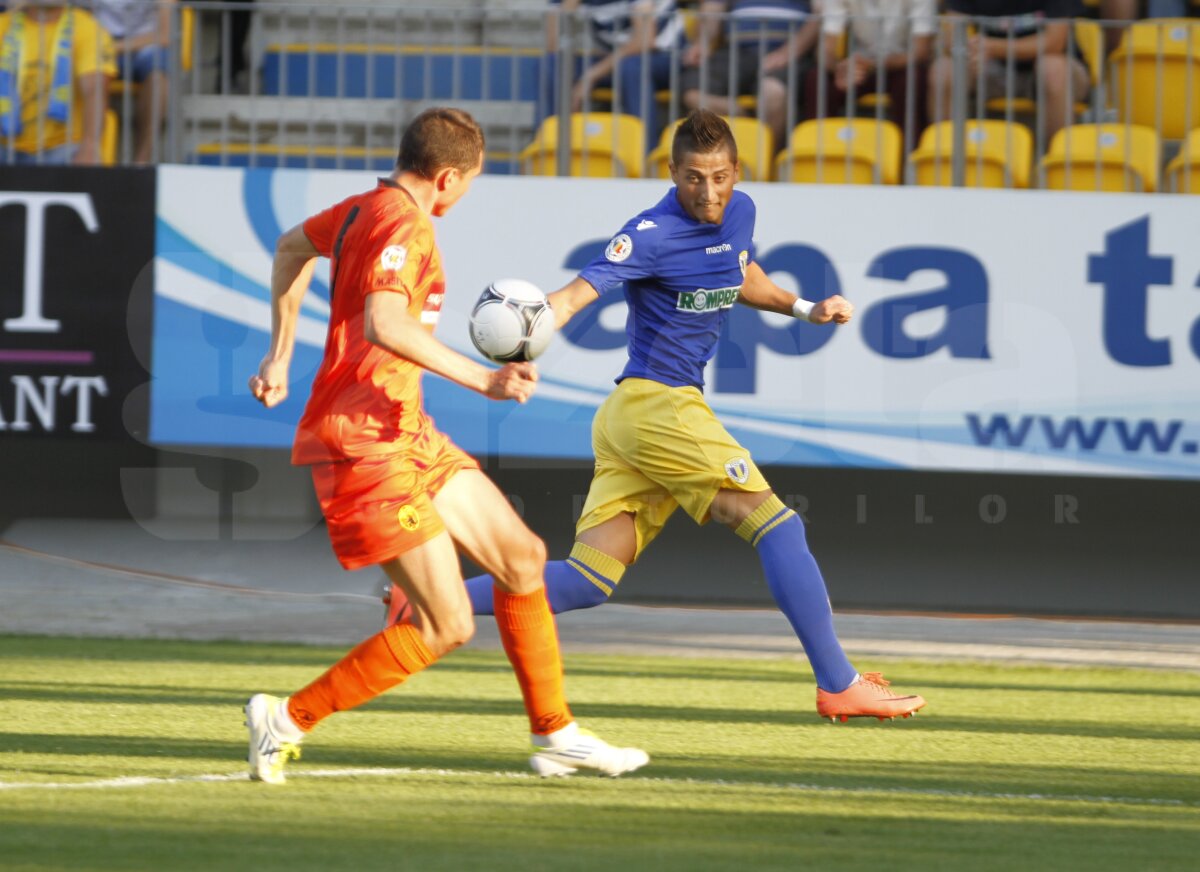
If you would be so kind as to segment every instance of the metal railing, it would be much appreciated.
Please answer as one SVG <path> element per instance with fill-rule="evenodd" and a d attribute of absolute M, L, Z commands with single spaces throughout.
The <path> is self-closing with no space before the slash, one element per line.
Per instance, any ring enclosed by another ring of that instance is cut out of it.
<path fill-rule="evenodd" d="M 33 114 L 22 138 L 0 141 L 0 163 L 82 161 L 136 163 L 148 137 L 149 160 L 190 163 L 388 169 L 406 121 L 429 105 L 458 105 L 476 115 L 488 135 L 487 171 L 612 175 L 663 174 L 672 125 L 696 104 L 715 108 L 752 132 L 739 144 L 756 179 L 1036 187 L 1120 187 L 1133 190 L 1200 190 L 1200 139 L 1187 136 L 1200 125 L 1200 20 L 1031 22 L 946 16 L 933 23 L 849 20 L 842 35 L 825 33 L 823 20 L 764 21 L 692 11 L 671 23 L 679 38 L 662 39 L 664 17 L 654 19 L 653 38 L 630 50 L 618 43 L 612 75 L 580 85 L 591 68 L 614 50 L 587 8 L 569 14 L 543 5 L 326 4 L 190 0 L 167 5 L 163 74 L 138 82 L 130 54 L 119 77 L 78 81 L 64 120 Z M 754 60 L 780 53 L 780 45 L 797 48 L 768 76 L 754 73 Z M 82 26 L 75 31 L 96 41 L 93 52 L 103 55 L 105 36 Z M 861 75 L 840 74 L 860 62 Z"/>

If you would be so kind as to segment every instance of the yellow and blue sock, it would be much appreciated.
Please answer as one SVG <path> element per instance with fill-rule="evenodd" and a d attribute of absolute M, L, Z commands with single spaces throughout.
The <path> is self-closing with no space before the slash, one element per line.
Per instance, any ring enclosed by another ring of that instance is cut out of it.
<path fill-rule="evenodd" d="M 607 601 L 619 582 L 626 568 L 621 562 L 602 552 L 577 541 L 566 561 L 547 561 L 544 578 L 546 593 L 552 612 L 556 614 L 573 610 L 593 607 Z M 482 575 L 465 580 L 474 615 L 493 614 L 493 590 L 494 580 L 491 575 Z"/>
<path fill-rule="evenodd" d="M 847 658 L 836 636 L 827 590 L 818 566 L 808 547 L 803 522 L 795 512 L 785 506 L 777 496 L 773 495 L 743 521 L 735 532 L 754 546 L 764 569 L 769 589 L 799 638 L 812 667 L 818 686 L 827 691 L 836 693 L 846 689 L 858 675 Z"/>

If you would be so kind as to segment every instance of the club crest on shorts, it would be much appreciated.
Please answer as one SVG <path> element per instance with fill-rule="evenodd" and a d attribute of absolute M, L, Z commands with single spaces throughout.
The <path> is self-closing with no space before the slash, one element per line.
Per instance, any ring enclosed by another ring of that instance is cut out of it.
<path fill-rule="evenodd" d="M 728 477 L 733 481 L 739 484 L 743 484 L 748 480 L 749 474 L 749 465 L 747 459 L 740 457 L 736 457 L 727 461 L 724 465 L 724 469 Z"/>
<path fill-rule="evenodd" d="M 397 520 L 400 526 L 405 530 L 409 532 L 413 532 L 419 528 L 421 523 L 418 511 L 410 505 L 405 505 L 400 507 L 397 513 Z"/>
<path fill-rule="evenodd" d="M 605 258 L 611 262 L 619 263 L 628 259 L 632 252 L 633 244 L 632 240 L 629 235 L 622 233 L 613 238 L 605 249 Z"/>
<path fill-rule="evenodd" d="M 407 249 L 401 245 L 392 245 L 385 248 L 381 254 L 380 260 L 381 268 L 386 271 L 397 271 L 401 269 L 406 261 L 407 253 Z"/>

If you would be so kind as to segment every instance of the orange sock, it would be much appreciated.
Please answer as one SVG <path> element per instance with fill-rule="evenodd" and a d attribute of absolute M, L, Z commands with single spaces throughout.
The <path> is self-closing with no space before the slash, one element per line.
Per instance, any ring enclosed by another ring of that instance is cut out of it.
<path fill-rule="evenodd" d="M 313 682 L 290 697 L 287 709 L 292 721 L 307 733 L 321 720 L 334 712 L 354 708 L 402 682 L 411 675 L 427 667 L 436 659 L 424 643 L 418 630 L 412 624 L 398 624 L 390 627 L 362 642 Z"/>
<path fill-rule="evenodd" d="M 504 648 L 517 676 L 533 733 L 544 735 L 565 727 L 573 721 L 563 693 L 563 672 L 555 621 L 549 607 L 544 588 L 528 595 L 511 595 L 495 586 L 493 595 L 495 616 Z"/>

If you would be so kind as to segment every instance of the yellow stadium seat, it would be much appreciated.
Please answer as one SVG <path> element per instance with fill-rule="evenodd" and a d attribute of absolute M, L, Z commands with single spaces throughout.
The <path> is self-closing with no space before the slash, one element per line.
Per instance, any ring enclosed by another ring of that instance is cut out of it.
<path fill-rule="evenodd" d="M 627 115 L 602 113 L 575 113 L 569 117 L 569 174 L 578 177 L 641 177 L 643 172 L 644 127 L 639 118 Z M 544 120 L 533 141 L 519 155 L 524 173 L 535 175 L 555 175 L 557 171 L 557 153 L 559 133 L 559 116 L 550 116 Z"/>
<path fill-rule="evenodd" d="M 1011 187 L 1028 188 L 1033 154 L 1033 136 L 1025 125 L 997 120 L 965 121 L 964 140 L 965 160 L 964 185 L 968 187 L 999 188 Z M 954 133 L 952 122 L 939 122 L 926 128 L 909 159 L 915 184 L 929 186 L 948 186 L 953 183 Z"/>
<path fill-rule="evenodd" d="M 1064 128 L 1053 137 L 1042 164 L 1046 189 L 1092 191 L 1155 191 L 1158 187 L 1160 149 L 1158 136 L 1152 128 L 1136 125 L 1106 124 L 1081 124 Z"/>
<path fill-rule="evenodd" d="M 1186 19 L 1152 19 L 1133 23 L 1127 28 L 1121 43 L 1110 58 L 1114 100 L 1121 120 L 1155 128 L 1163 139 L 1180 140 L 1190 128 L 1200 126 L 1200 22 Z"/>
<path fill-rule="evenodd" d="M 793 130 L 790 143 L 776 158 L 776 178 L 785 181 L 834 184 L 895 184 L 899 181 L 902 145 L 902 135 L 898 126 L 885 120 L 846 118 L 827 118 L 803 122 Z"/>
<path fill-rule="evenodd" d="M 766 125 L 754 118 L 725 118 L 737 143 L 742 181 L 769 181 L 771 162 L 774 151 L 773 135 Z M 657 146 L 646 158 L 646 177 L 668 178 L 671 153 L 675 130 L 682 119 L 665 128 Z"/>
<path fill-rule="evenodd" d="M 666 126 L 663 131 L 658 144 L 646 157 L 645 176 L 652 178 L 670 178 L 669 165 L 674 135 L 676 129 L 683 119 L 679 119 L 675 122 Z"/>
<path fill-rule="evenodd" d="M 1165 187 L 1172 192 L 1181 193 L 1200 193 L 1200 129 L 1192 131 L 1186 136 L 1178 154 L 1169 163 L 1166 172 Z"/>
<path fill-rule="evenodd" d="M 750 181 L 771 181 L 772 159 L 774 155 L 774 138 L 771 130 L 766 124 L 755 118 L 743 117 L 725 118 L 730 127 L 737 144 L 740 164 L 743 178 Z"/>

